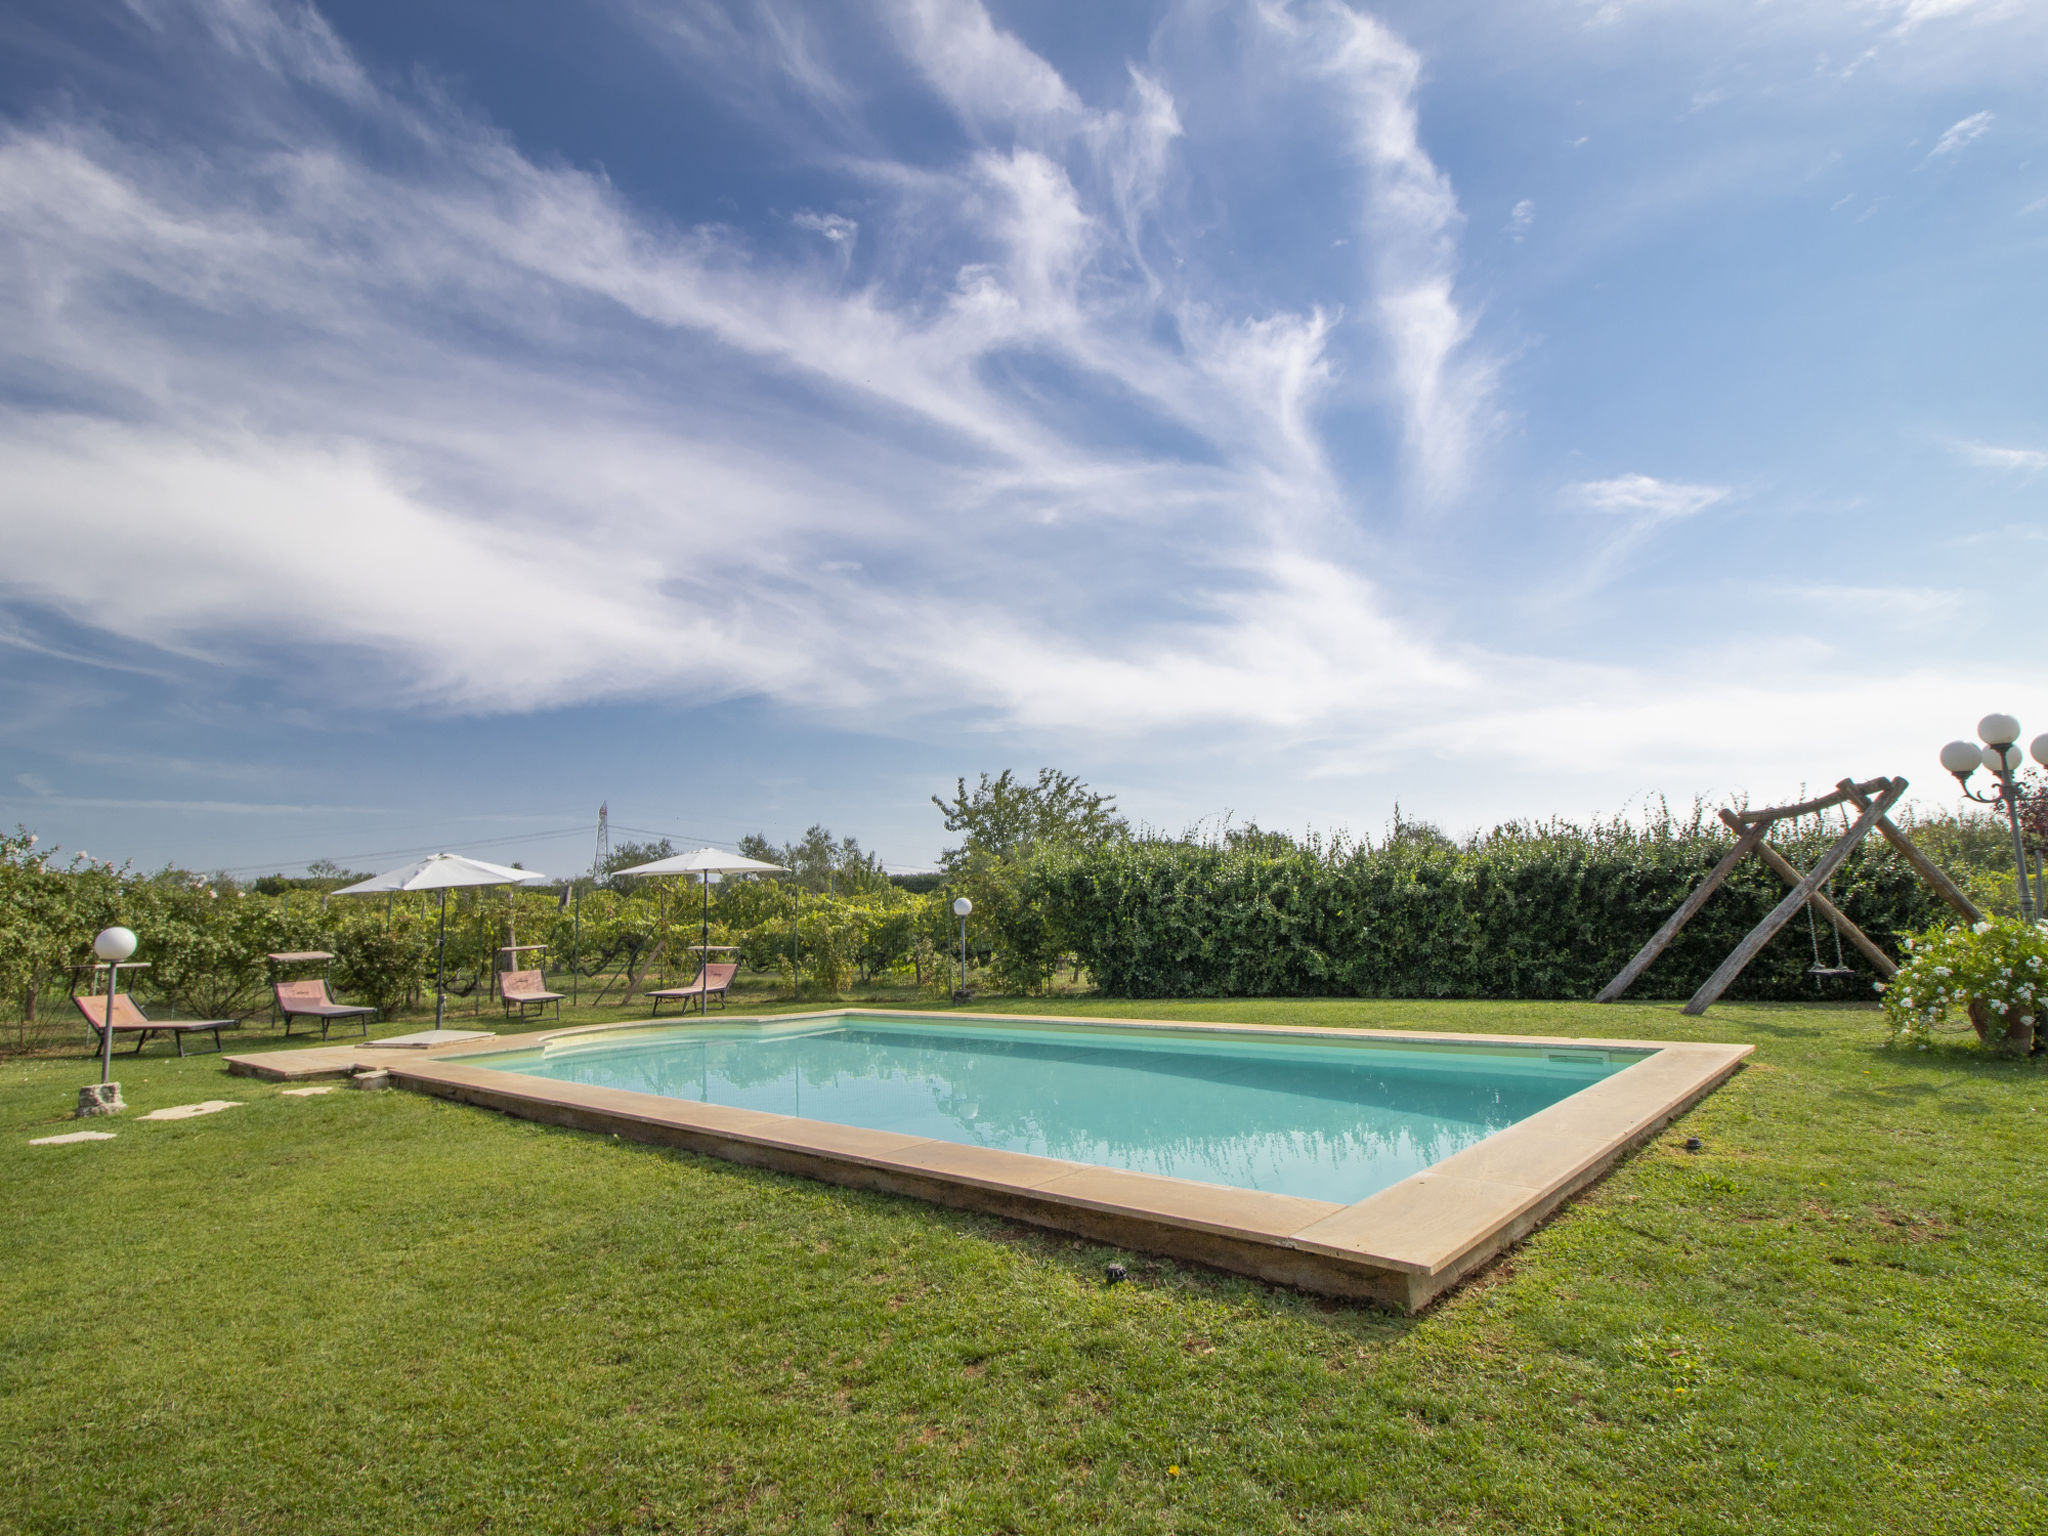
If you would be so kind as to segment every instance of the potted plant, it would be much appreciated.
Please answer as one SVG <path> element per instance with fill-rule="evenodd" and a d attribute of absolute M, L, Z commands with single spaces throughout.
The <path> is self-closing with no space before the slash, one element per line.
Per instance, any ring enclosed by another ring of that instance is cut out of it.
<path fill-rule="evenodd" d="M 1905 938 L 1907 960 L 1889 983 L 1878 984 L 1893 1043 L 1927 1047 L 1934 1032 L 1967 1018 L 1984 1048 L 2024 1056 L 2048 1040 L 2048 925 L 1996 917 L 1971 926 L 1936 927 Z"/>

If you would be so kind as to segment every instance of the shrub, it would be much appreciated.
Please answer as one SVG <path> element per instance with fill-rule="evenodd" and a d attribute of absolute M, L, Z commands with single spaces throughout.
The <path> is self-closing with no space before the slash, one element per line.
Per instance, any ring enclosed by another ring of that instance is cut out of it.
<path fill-rule="evenodd" d="M 2009 1049 L 2029 1041 L 2048 1003 L 2048 925 L 1995 917 L 1971 927 L 1937 926 L 1906 938 L 1909 959 L 1882 990 L 1884 1011 L 1894 1044 L 1927 1047 L 1936 1031 L 1975 1027 L 1987 1049 Z M 2017 1039 L 2008 1039 L 2016 1025 L 2021 1032 Z"/>
<path fill-rule="evenodd" d="M 413 913 L 394 913 L 388 921 L 380 913 L 376 921 L 341 930 L 335 937 L 336 980 L 345 992 L 366 999 L 388 1016 L 425 985 L 434 954 L 433 936 Z"/>
<path fill-rule="evenodd" d="M 164 875 L 136 887 L 134 923 L 146 938 L 146 956 L 152 966 L 144 979 L 147 990 L 168 1000 L 183 1016 L 198 1018 L 242 1018 L 261 1006 L 265 973 L 264 914 L 245 899 L 180 875 Z"/>

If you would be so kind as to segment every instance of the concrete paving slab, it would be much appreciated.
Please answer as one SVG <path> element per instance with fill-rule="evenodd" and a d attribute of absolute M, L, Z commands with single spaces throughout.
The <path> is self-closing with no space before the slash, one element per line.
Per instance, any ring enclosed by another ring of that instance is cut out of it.
<path fill-rule="evenodd" d="M 371 1040 L 362 1043 L 357 1049 L 381 1050 L 390 1049 L 423 1050 L 498 1038 L 495 1032 L 441 1029 L 423 1031 Z"/>
<path fill-rule="evenodd" d="M 228 1056 L 223 1059 L 232 1075 L 253 1077 L 268 1081 L 290 1081 L 348 1077 L 361 1066 L 384 1066 L 391 1059 L 363 1058 L 361 1045 L 272 1050 Z"/>
<path fill-rule="evenodd" d="M 32 1139 L 29 1144 L 38 1146 L 63 1145 L 114 1139 L 115 1133 L 99 1131 L 86 1130 Z"/>
<path fill-rule="evenodd" d="M 307 1097 L 327 1094 L 337 1091 L 338 1085 L 328 1084 L 324 1085 L 282 1089 L 281 1096 Z"/>
<path fill-rule="evenodd" d="M 240 1107 L 242 1101 L 229 1101 L 209 1100 L 192 1104 L 162 1108 L 138 1117 L 143 1120 L 154 1121 L 182 1120 L 216 1113 L 229 1108 Z"/>

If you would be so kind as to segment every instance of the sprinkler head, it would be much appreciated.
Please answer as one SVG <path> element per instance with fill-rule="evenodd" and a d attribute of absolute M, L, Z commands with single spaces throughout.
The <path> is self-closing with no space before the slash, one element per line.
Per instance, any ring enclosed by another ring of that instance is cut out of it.
<path fill-rule="evenodd" d="M 1127 1268 L 1120 1263 L 1113 1262 L 1106 1265 L 1105 1273 L 1106 1283 L 1113 1286 L 1124 1281 L 1128 1278 Z"/>
<path fill-rule="evenodd" d="M 1689 1136 L 1684 1144 L 1684 1149 L 1689 1152 L 1696 1153 L 1703 1150 L 1703 1141 L 1697 1136 Z"/>

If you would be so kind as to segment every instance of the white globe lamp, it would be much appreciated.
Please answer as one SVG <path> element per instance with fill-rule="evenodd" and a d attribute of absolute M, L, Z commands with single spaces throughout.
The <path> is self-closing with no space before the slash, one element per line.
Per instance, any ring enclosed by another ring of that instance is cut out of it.
<path fill-rule="evenodd" d="M 1978 728 L 1979 737 L 1988 745 L 1998 747 L 2009 746 L 2017 741 L 2021 733 L 2020 723 L 2015 717 L 2001 713 L 1991 713 L 1981 719 Z"/>
<path fill-rule="evenodd" d="M 94 951 L 99 959 L 112 963 L 118 963 L 131 957 L 138 946 L 138 936 L 130 929 L 124 926 L 114 926 L 103 930 L 95 937 Z"/>
<path fill-rule="evenodd" d="M 1957 740 L 1944 745 L 1939 754 L 1942 766 L 1960 779 L 1966 780 L 1981 764 L 1981 751 L 1975 744 L 1967 741 Z"/>

